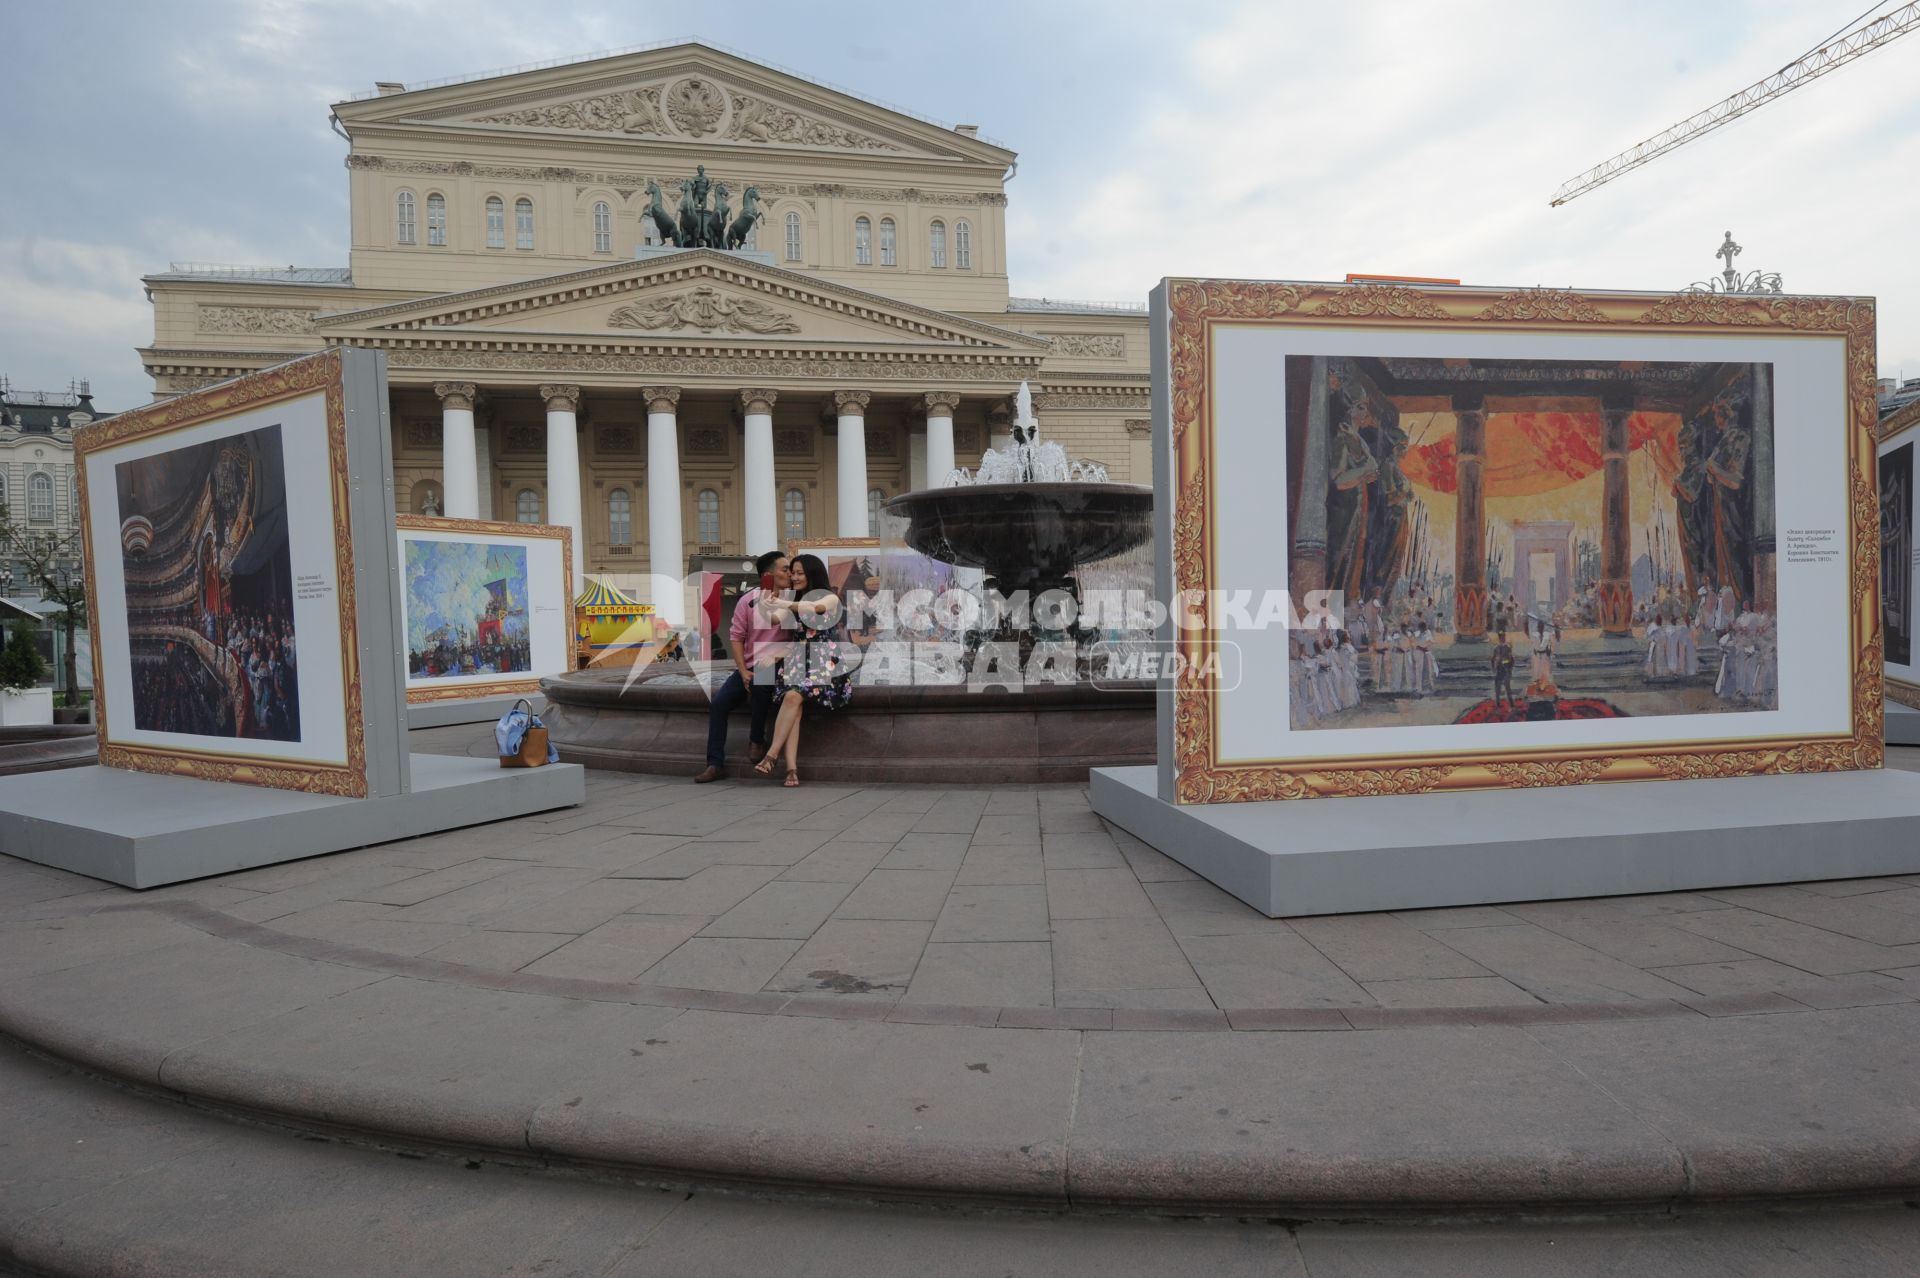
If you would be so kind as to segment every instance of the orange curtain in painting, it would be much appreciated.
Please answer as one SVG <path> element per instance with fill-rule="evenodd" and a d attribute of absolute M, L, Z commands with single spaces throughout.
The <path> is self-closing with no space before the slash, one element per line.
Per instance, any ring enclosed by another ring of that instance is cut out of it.
<path fill-rule="evenodd" d="M 1601 447 L 1602 414 L 1598 412 L 1545 411 L 1489 413 L 1486 432 L 1487 452 L 1483 469 L 1485 492 L 1490 496 L 1522 496 L 1547 492 L 1584 479 L 1603 467 Z M 1629 419 L 1629 449 L 1645 451 L 1664 482 L 1679 470 L 1677 437 L 1680 417 L 1669 413 L 1633 413 Z M 1405 454 L 1401 468 L 1417 485 L 1447 494 L 1456 491 L 1456 440 L 1450 433 L 1439 441 L 1418 443 Z"/>

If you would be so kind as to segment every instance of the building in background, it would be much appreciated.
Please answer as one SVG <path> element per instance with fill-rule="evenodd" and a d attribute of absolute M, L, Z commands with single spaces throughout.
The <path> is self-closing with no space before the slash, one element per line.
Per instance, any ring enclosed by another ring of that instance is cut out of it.
<path fill-rule="evenodd" d="M 113 414 L 95 408 L 87 381 L 73 381 L 65 391 L 27 391 L 14 388 L 9 377 L 0 374 L 0 500 L 17 535 L 53 539 L 73 568 L 80 567 L 81 551 L 78 532 L 78 506 L 72 438 L 73 428 Z M 16 544 L 0 548 L 0 596 L 38 598 Z"/>
<path fill-rule="evenodd" d="M 145 278 L 155 311 L 155 341 L 140 352 L 159 395 L 179 393 L 334 344 L 381 348 L 389 354 L 396 504 L 405 511 L 572 525 L 578 571 L 612 575 L 681 623 L 685 598 L 652 600 L 646 574 L 681 581 L 709 556 L 748 556 L 789 540 L 869 535 L 880 502 L 973 464 L 1009 423 L 1009 396 L 1029 380 L 1049 439 L 1106 465 L 1115 479 L 1150 484 L 1146 308 L 1014 298 L 1007 278 L 1006 209 L 1016 156 L 969 125 L 942 126 L 701 44 L 681 45 L 416 87 L 386 83 L 333 109 L 347 148 L 352 243 L 344 268 L 173 267 Z"/>

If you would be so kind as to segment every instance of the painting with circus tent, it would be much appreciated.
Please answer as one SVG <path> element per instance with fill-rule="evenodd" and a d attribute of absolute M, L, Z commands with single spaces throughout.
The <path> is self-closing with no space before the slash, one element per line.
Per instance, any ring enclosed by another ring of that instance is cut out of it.
<path fill-rule="evenodd" d="M 1320 588 L 1336 591 L 1338 622 L 1293 632 L 1289 652 L 1290 724 L 1307 729 L 1710 714 L 1777 709 L 1779 656 L 1776 625 L 1772 365 L 1753 363 L 1294 356 L 1286 358 L 1289 583 L 1296 597 Z"/>
<path fill-rule="evenodd" d="M 448 679 L 530 672 L 532 659 L 528 611 L 527 548 L 476 541 L 405 540 L 406 591 L 405 596 L 409 680 Z"/>

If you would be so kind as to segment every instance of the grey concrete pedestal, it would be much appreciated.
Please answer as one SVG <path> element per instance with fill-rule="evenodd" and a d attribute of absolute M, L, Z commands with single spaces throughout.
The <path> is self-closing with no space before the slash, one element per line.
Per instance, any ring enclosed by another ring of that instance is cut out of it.
<path fill-rule="evenodd" d="M 410 758 L 411 793 L 391 797 L 351 799 L 95 766 L 0 778 L 0 853 L 137 888 L 152 887 L 575 805 L 584 801 L 584 768 L 560 763 L 532 769 L 501 769 L 495 760 L 413 753 Z"/>
<path fill-rule="evenodd" d="M 1920 774 L 1892 770 L 1377 797 L 1179 806 L 1159 799 L 1153 767 L 1095 769 L 1089 787 L 1095 812 L 1272 917 L 1282 917 L 1627 894 L 1920 872 Z"/>
<path fill-rule="evenodd" d="M 1884 740 L 1892 745 L 1920 745 L 1920 711 L 1888 699 L 1884 704 Z"/>

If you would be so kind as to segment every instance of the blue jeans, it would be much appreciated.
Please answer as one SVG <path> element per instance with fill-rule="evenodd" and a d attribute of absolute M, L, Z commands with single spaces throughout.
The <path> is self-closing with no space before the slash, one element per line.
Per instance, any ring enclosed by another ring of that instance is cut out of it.
<path fill-rule="evenodd" d="M 724 766 L 729 717 L 745 699 L 749 705 L 751 742 L 764 745 L 768 742 L 768 721 L 778 683 L 773 678 L 757 679 L 749 689 L 735 670 L 715 691 L 710 704 L 706 758 L 709 765 Z"/>

